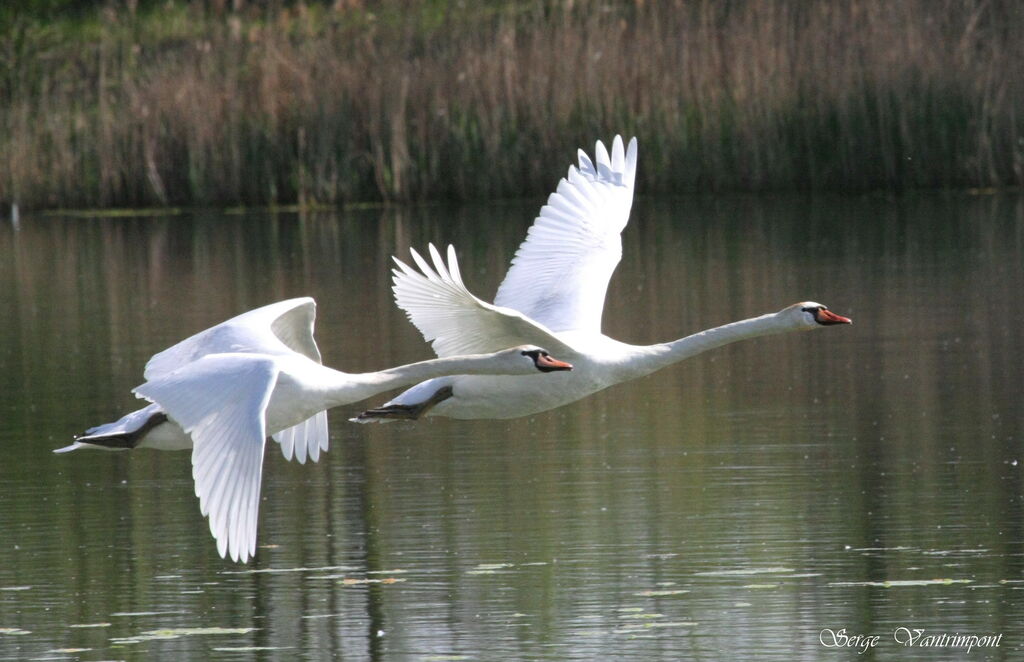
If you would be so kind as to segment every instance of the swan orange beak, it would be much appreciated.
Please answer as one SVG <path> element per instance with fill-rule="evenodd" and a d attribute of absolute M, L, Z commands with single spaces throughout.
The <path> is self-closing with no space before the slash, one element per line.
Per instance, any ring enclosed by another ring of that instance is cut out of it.
<path fill-rule="evenodd" d="M 822 308 L 817 311 L 815 315 L 815 319 L 820 325 L 852 324 L 852 320 L 846 317 L 834 313 L 826 309 Z"/>
<path fill-rule="evenodd" d="M 543 372 L 562 371 L 572 370 L 573 368 L 572 364 L 558 360 L 546 354 L 540 354 L 537 358 L 535 363 L 538 369 Z"/>

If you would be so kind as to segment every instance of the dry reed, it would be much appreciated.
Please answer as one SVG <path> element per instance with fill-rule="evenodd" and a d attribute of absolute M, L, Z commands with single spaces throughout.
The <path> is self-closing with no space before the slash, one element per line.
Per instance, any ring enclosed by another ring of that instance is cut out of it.
<path fill-rule="evenodd" d="M 577 147 L 619 133 L 640 136 L 643 191 L 918 188 L 1021 185 L 1024 177 L 1024 13 L 1014 1 L 931 0 L 806 2 L 802 0 L 512 2 L 465 7 L 425 1 L 376 4 L 376 11 L 301 5 L 271 12 L 202 12 L 167 4 L 148 13 L 108 10 L 73 38 L 53 27 L 25 22 L 7 26 L 7 51 L 0 68 L 0 200 L 33 207 L 340 203 L 358 200 L 460 199 L 541 194 L 549 190 Z"/>

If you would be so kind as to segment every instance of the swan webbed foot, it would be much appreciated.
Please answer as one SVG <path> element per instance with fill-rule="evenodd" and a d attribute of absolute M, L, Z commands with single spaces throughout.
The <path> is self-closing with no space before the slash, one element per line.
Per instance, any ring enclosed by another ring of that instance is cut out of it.
<path fill-rule="evenodd" d="M 166 413 L 159 411 L 150 416 L 143 424 L 133 430 L 110 433 L 87 433 L 75 437 L 75 442 L 117 450 L 128 450 L 136 448 L 152 429 L 168 421 Z"/>
<path fill-rule="evenodd" d="M 454 395 L 452 387 L 446 385 L 436 391 L 430 398 L 415 404 L 395 404 L 368 410 L 361 413 L 353 420 L 364 421 L 375 419 L 388 419 L 417 420 L 433 407 Z"/>

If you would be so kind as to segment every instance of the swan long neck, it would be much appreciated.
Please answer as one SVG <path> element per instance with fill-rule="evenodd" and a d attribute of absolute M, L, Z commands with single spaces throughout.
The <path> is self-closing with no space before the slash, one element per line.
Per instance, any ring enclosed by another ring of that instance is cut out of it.
<path fill-rule="evenodd" d="M 637 347 L 628 364 L 633 378 L 649 374 L 675 363 L 721 346 L 743 340 L 794 330 L 777 312 L 731 323 L 699 332 L 671 342 L 641 347 Z"/>
<path fill-rule="evenodd" d="M 399 366 L 377 372 L 353 374 L 336 373 L 336 384 L 329 389 L 329 406 L 334 406 L 373 396 L 384 391 L 406 386 L 437 377 L 466 374 L 513 375 L 530 374 L 523 365 L 508 361 L 501 361 L 493 355 L 487 355 L 473 355 L 439 358 Z"/>
<path fill-rule="evenodd" d="M 495 355 L 469 355 L 431 359 L 384 370 L 373 374 L 380 383 L 388 385 L 384 388 L 399 387 L 438 377 L 457 374 L 521 375 L 525 373 L 523 366 L 497 360 Z"/>

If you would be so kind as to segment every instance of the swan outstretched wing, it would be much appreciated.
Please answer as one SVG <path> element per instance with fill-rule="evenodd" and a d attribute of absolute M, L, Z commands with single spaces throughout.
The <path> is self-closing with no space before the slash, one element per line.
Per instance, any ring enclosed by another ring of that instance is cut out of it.
<path fill-rule="evenodd" d="M 578 330 L 598 333 L 608 284 L 621 256 L 621 232 L 627 224 L 632 202 L 637 159 L 637 143 L 634 137 L 625 150 L 620 136 L 616 136 L 609 154 L 602 142 L 597 141 L 593 162 L 583 150 L 579 150 L 579 167 L 572 166 L 542 209 L 516 253 L 510 268 L 495 297 L 495 305 L 514 309 L 557 332 Z"/>
<path fill-rule="evenodd" d="M 275 336 L 290 349 L 318 363 L 322 363 L 322 358 L 314 338 L 314 330 L 316 310 L 315 301 L 309 297 L 303 297 L 285 301 L 265 307 L 270 308 L 280 306 L 280 312 L 274 311 L 268 311 L 268 317 L 272 317 L 270 327 Z"/>
<path fill-rule="evenodd" d="M 319 363 L 322 359 L 313 336 L 316 306 L 313 298 L 303 297 L 279 302 L 249 311 L 196 334 L 156 354 L 147 362 L 144 373 L 145 379 L 150 380 L 179 368 L 208 354 L 246 352 L 274 354 L 289 351 L 297 352 Z"/>
<path fill-rule="evenodd" d="M 243 562 L 254 555 L 266 427 L 266 410 L 279 373 L 276 362 L 271 358 L 240 354 L 212 354 L 149 381 L 133 390 L 137 395 L 157 404 L 193 438 L 193 476 L 202 514 L 209 516 L 210 529 L 217 542 L 219 554 Z"/>
<path fill-rule="evenodd" d="M 518 311 L 485 303 L 469 292 L 462 281 L 453 247 L 448 246 L 448 265 L 431 243 L 429 247 L 433 267 L 413 249 L 411 253 L 419 271 L 394 258 L 398 268 L 393 270 L 393 290 L 397 304 L 441 357 L 469 354 L 490 353 L 521 344 L 532 344 L 544 347 L 557 356 L 570 356 L 575 351 L 543 325 L 531 320 Z"/>

